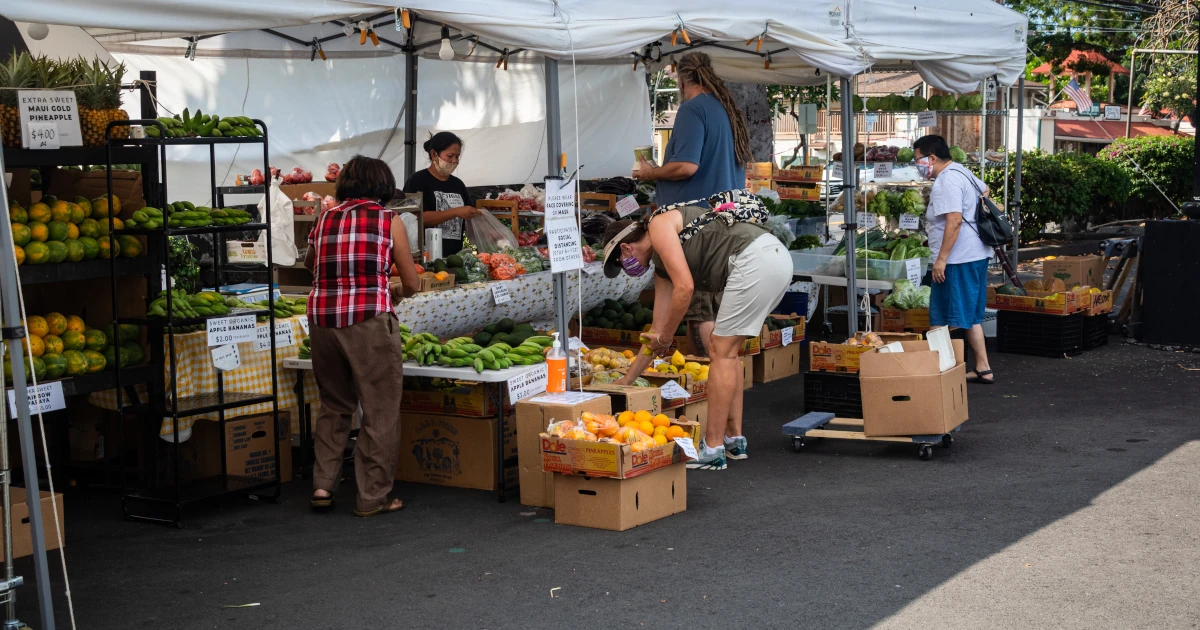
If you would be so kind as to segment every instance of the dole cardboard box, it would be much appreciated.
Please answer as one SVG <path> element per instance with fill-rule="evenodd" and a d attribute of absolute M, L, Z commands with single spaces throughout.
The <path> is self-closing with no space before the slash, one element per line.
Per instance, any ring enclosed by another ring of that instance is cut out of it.
<path fill-rule="evenodd" d="M 661 373 L 654 370 L 647 370 L 641 376 L 660 390 L 669 383 L 674 383 L 691 395 L 693 382 L 688 374 Z M 670 398 L 661 396 L 661 409 L 664 411 L 683 406 L 691 396 Z"/>
<path fill-rule="evenodd" d="M 599 383 L 594 381 L 584 387 L 584 391 L 608 394 L 611 406 L 611 411 L 602 412 L 614 415 L 627 410 L 634 411 L 644 410 L 654 415 L 662 412 L 662 402 L 660 389 L 656 387 L 643 387 L 619 385 L 611 383 Z"/>
<path fill-rule="evenodd" d="M 540 436 L 552 422 L 569 419 L 578 419 L 585 410 L 594 413 L 613 414 L 612 399 L 603 393 L 591 392 L 566 392 L 558 394 L 544 393 L 519 401 L 516 405 L 516 424 L 521 504 L 539 507 L 554 507 L 554 475 L 543 471 Z"/>
<path fill-rule="evenodd" d="M 986 306 L 992 309 L 1065 315 L 1088 310 L 1091 305 L 1092 295 L 1088 287 L 1079 287 L 1062 292 L 1029 296 L 1006 295 L 997 293 L 997 286 L 989 286 L 987 290 Z"/>
<path fill-rule="evenodd" d="M 796 343 L 790 345 L 767 349 L 753 358 L 754 382 L 765 383 L 800 374 L 800 344 Z"/>
<path fill-rule="evenodd" d="M 401 417 L 400 451 L 395 478 L 402 481 L 494 491 L 498 484 L 496 465 L 496 418 L 473 418 L 420 414 L 406 414 Z M 516 426 L 510 415 L 505 421 L 504 444 L 504 458 L 506 462 L 517 457 Z M 505 486 L 510 487 L 518 481 L 518 466 L 507 465 L 505 471 Z"/>
<path fill-rule="evenodd" d="M 1091 316 L 1113 312 L 1113 290 L 1092 292 L 1092 301 L 1087 313 L 1090 317 Z"/>
<path fill-rule="evenodd" d="M 623 479 L 569 475 L 558 478 L 554 489 L 555 523 L 618 531 L 622 531 L 687 510 L 687 483 L 686 467 L 680 463 L 661 468 L 633 478 Z"/>
<path fill-rule="evenodd" d="M 885 332 L 903 332 L 907 331 L 918 332 L 924 332 L 930 328 L 929 308 L 921 308 L 905 310 L 891 307 L 883 307 L 880 311 L 881 330 Z"/>
<path fill-rule="evenodd" d="M 761 329 L 759 337 L 760 349 L 765 350 L 782 346 L 784 333 L 782 328 L 775 330 L 770 330 L 768 326 L 764 324 Z M 773 314 L 768 317 L 777 321 L 788 320 L 794 320 L 799 321 L 797 325 L 783 328 L 792 328 L 792 341 L 789 343 L 798 343 L 804 339 L 805 333 L 805 317 L 796 314 L 786 315 L 777 315 Z"/>
<path fill-rule="evenodd" d="M 900 342 L 904 352 L 887 352 L 876 350 L 861 355 L 860 385 L 863 404 L 864 434 L 869 437 L 929 435 L 938 436 L 949 432 L 968 419 L 963 340 L 952 340 L 956 365 L 944 372 L 940 371 L 938 354 L 927 341 Z"/>
<path fill-rule="evenodd" d="M 1104 286 L 1104 275 L 1107 264 L 1105 259 L 1097 255 L 1086 255 L 1082 256 L 1062 256 L 1042 261 L 1043 279 L 1049 280 L 1058 279 L 1062 280 L 1068 289 L 1078 286 L 1099 287 Z"/>
<path fill-rule="evenodd" d="M 635 477 L 660 468 L 684 461 L 686 457 L 682 449 L 674 441 L 636 452 L 631 445 L 612 442 L 597 442 L 565 439 L 542 433 L 540 437 L 544 471 L 567 475 L 580 475 L 621 479 Z M 556 500 L 559 495 L 556 488 Z"/>
<path fill-rule="evenodd" d="M 859 369 L 859 359 L 861 355 L 871 350 L 871 346 L 840 344 L 836 344 L 825 342 L 809 342 L 810 360 L 810 370 L 816 372 L 825 371 L 830 372 L 857 373 Z"/>
<path fill-rule="evenodd" d="M 401 402 L 401 411 L 439 415 L 454 415 L 470 417 L 496 417 L 497 410 L 494 398 L 488 395 L 485 384 L 468 381 L 452 381 L 444 379 L 436 381 L 442 385 L 435 385 L 435 379 L 405 376 Z M 505 393 L 506 410 L 513 408 Z"/>

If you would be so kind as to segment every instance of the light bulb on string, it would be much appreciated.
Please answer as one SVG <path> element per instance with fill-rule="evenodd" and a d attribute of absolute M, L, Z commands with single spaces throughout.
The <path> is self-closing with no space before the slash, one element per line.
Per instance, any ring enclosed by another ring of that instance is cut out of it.
<path fill-rule="evenodd" d="M 449 38 L 449 31 L 448 27 L 443 26 L 441 30 L 441 42 L 438 55 L 441 60 L 448 61 L 454 59 L 455 53 Z"/>
<path fill-rule="evenodd" d="M 47 25 L 42 23 L 33 23 L 28 26 L 27 33 L 31 39 L 40 41 L 46 38 L 49 33 L 49 29 Z"/>

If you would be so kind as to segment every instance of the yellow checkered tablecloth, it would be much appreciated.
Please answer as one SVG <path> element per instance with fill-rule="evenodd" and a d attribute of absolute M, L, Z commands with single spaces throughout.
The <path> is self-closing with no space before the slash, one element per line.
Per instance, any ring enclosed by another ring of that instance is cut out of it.
<path fill-rule="evenodd" d="M 211 350 L 207 345 L 207 331 L 174 335 L 176 361 L 177 393 L 180 397 L 217 392 L 217 372 L 213 364 Z M 227 393 L 269 394 L 272 390 L 270 363 L 270 350 L 258 351 L 256 341 L 238 343 L 240 366 L 234 370 L 223 373 L 223 389 Z M 276 358 L 278 373 L 278 408 L 282 410 L 299 405 L 294 389 L 296 371 L 282 368 L 282 361 L 298 356 L 301 341 L 307 336 L 298 317 L 276 320 L 277 324 L 291 321 L 295 345 L 276 347 Z M 226 410 L 226 419 L 270 412 L 272 407 L 269 402 Z M 92 393 L 89 399 L 93 405 L 113 410 L 117 407 L 115 390 Z M 311 403 L 319 400 L 315 378 L 312 371 L 304 371 L 306 400 Z M 199 416 L 191 416 L 179 419 L 180 434 L 188 433 L 196 419 L 215 418 L 212 413 Z M 169 437 L 173 435 L 173 422 L 170 417 L 165 417 L 160 430 L 160 436 Z M 164 367 L 164 375 L 169 380 L 171 376 L 168 365 Z M 269 325 L 264 322 L 257 325 L 261 328 Z M 139 386 L 140 393 L 144 396 L 144 388 Z"/>

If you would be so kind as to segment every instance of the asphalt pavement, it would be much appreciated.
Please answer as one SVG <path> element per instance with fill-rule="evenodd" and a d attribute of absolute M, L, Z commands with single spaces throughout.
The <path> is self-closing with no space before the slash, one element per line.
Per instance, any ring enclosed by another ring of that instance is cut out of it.
<path fill-rule="evenodd" d="M 754 387 L 746 395 L 746 429 L 752 456 L 722 472 L 688 472 L 688 511 L 622 533 L 555 525 L 552 511 L 496 502 L 494 493 L 405 484 L 396 485 L 407 506 L 401 513 L 363 520 L 352 516 L 353 486 L 345 483 L 333 514 L 310 513 L 307 482 L 291 482 L 280 505 L 237 499 L 196 507 L 179 530 L 122 521 L 117 495 L 84 487 L 67 491 L 67 559 L 78 628 L 729 628 L 1194 628 L 1200 619 L 1200 354 L 1172 353 L 1131 346 L 1114 337 L 1108 346 L 1067 360 L 993 354 L 998 384 L 969 386 L 970 417 L 950 449 L 937 449 L 933 461 L 920 461 L 913 447 L 823 440 L 796 454 L 779 427 L 800 414 L 801 376 Z M 59 628 L 69 627 L 59 557 L 52 552 Z M 18 590 L 20 618 L 39 629 L 31 583 Z M 16 568 L 32 583 L 32 564 L 23 558 Z"/>

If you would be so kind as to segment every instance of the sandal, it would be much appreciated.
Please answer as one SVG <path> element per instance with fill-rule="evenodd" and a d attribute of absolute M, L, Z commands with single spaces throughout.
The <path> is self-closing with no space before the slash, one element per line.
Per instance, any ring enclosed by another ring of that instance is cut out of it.
<path fill-rule="evenodd" d="M 984 370 L 977 373 L 973 376 L 968 376 L 967 381 L 969 382 L 985 384 L 995 384 L 995 376 L 992 370 Z M 992 379 L 984 378 L 987 375 L 992 375 Z"/>
<path fill-rule="evenodd" d="M 314 495 L 310 499 L 310 504 L 311 508 L 321 510 L 332 508 L 335 504 L 335 500 L 332 494 L 325 497 L 318 497 Z"/>
<path fill-rule="evenodd" d="M 354 515 L 363 518 L 385 514 L 402 510 L 404 506 L 404 502 L 393 499 L 389 499 L 386 504 L 374 510 L 366 511 L 354 510 Z"/>

